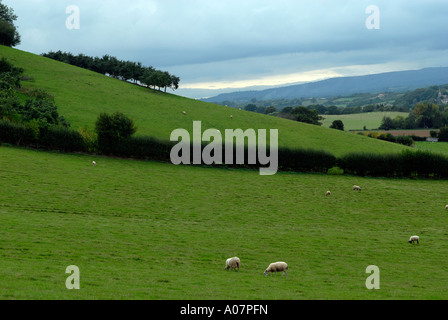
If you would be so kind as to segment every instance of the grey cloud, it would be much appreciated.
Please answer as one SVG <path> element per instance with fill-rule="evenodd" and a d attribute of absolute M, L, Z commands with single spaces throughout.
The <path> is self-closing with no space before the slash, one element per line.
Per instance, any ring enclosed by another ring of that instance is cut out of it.
<path fill-rule="evenodd" d="M 18 48 L 36 53 L 58 50 L 94 55 L 111 54 L 121 59 L 140 61 L 144 64 L 165 68 L 181 76 L 182 82 L 192 82 L 240 79 L 271 74 L 279 74 L 361 64 L 392 63 L 408 65 L 412 58 L 415 66 L 443 62 L 443 55 L 448 48 L 446 16 L 448 2 L 441 0 L 419 1 L 389 0 L 328 0 L 308 1 L 286 0 L 128 0 L 3 0 L 6 4 L 14 8 L 19 18 L 19 30 L 22 35 L 22 45 Z M 72 4 L 78 5 L 81 11 L 81 30 L 70 31 L 65 28 L 65 7 Z M 381 10 L 381 30 L 366 30 L 366 6 L 376 4 Z"/>

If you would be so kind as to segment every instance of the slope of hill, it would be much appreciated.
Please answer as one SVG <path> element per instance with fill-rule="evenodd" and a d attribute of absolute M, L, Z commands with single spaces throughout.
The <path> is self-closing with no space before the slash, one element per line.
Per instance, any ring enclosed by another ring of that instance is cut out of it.
<path fill-rule="evenodd" d="M 334 130 L 305 124 L 292 121 L 229 108 L 186 98 L 171 94 L 155 93 L 151 90 L 33 54 L 6 47 L 0 45 L 0 56 L 5 57 L 16 65 L 25 69 L 26 75 L 33 77 L 33 81 L 23 81 L 23 86 L 35 88 L 42 88 L 53 94 L 60 113 L 71 123 L 74 128 L 85 126 L 92 128 L 100 112 L 111 112 L 120 111 L 134 119 L 138 128 L 137 135 L 150 135 L 159 139 L 168 140 L 172 131 L 179 128 L 183 128 L 192 132 L 193 120 L 202 121 L 203 130 L 208 128 L 227 129 L 279 129 L 279 146 L 310 148 L 328 150 L 337 156 L 350 151 L 382 152 L 386 153 L 403 151 L 403 146 Z M 187 115 L 183 116 L 182 111 L 186 111 Z M 232 120 L 229 115 L 234 115 Z"/>
<path fill-rule="evenodd" d="M 361 76 L 333 78 L 315 82 L 278 88 L 269 89 L 258 91 L 243 91 L 223 94 L 203 100 L 209 102 L 220 102 L 227 101 L 246 102 L 252 99 L 263 100 L 286 99 L 292 99 L 306 97 L 324 98 L 362 93 L 397 92 L 402 92 L 432 85 L 439 85 L 448 83 L 448 67 L 440 67 L 436 68 L 427 68 L 419 70 L 415 70 L 392 72 Z"/>

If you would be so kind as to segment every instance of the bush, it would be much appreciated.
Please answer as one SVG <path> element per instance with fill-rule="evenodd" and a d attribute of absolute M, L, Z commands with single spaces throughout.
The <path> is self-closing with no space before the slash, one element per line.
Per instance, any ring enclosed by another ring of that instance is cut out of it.
<path fill-rule="evenodd" d="M 86 145 L 87 149 L 89 152 L 94 152 L 97 148 L 97 144 L 96 146 L 97 141 L 97 137 L 95 132 L 87 127 L 85 125 L 84 127 L 80 127 L 78 130 L 78 132 L 82 137 Z"/>
<path fill-rule="evenodd" d="M 342 175 L 344 174 L 344 170 L 338 167 L 333 167 L 328 170 L 327 174 L 332 175 Z"/>
<path fill-rule="evenodd" d="M 13 123 L 6 120 L 0 120 L 0 142 L 13 144 L 18 146 L 37 147 L 45 148 L 51 150 L 57 150 L 69 152 L 83 152 L 88 151 L 87 145 L 81 135 L 77 132 L 69 128 L 58 126 L 44 126 L 36 120 L 26 124 Z"/>
<path fill-rule="evenodd" d="M 339 130 L 344 131 L 344 125 L 342 121 L 340 120 L 334 120 L 331 125 L 330 128 Z"/>
<path fill-rule="evenodd" d="M 386 155 L 359 153 L 355 154 L 354 153 L 343 156 L 338 160 L 338 164 L 346 173 L 363 176 L 399 177 L 442 178 L 448 178 L 448 158 L 440 154 L 435 154 L 425 151 L 418 151 L 406 150 L 399 154 L 392 154 Z"/>
<path fill-rule="evenodd" d="M 82 135 L 78 132 L 72 129 L 66 127 L 60 126 L 49 126 L 48 128 L 41 131 L 39 139 L 39 145 L 48 149 L 53 150 L 57 150 L 67 152 L 87 152 L 88 148 L 87 144 Z"/>
<path fill-rule="evenodd" d="M 336 159 L 334 155 L 328 152 L 324 151 L 309 149 L 297 149 L 279 148 L 279 169 L 287 171 L 289 170 L 294 171 L 303 172 L 319 172 L 326 173 L 330 168 L 334 167 L 336 163 Z"/>
<path fill-rule="evenodd" d="M 35 146 L 37 143 L 37 138 L 34 130 L 30 127 L 23 124 L 13 123 L 7 120 L 0 120 L 0 142 L 4 142 L 13 144 L 17 146 L 22 146 L 20 145 L 29 146 Z"/>
<path fill-rule="evenodd" d="M 448 127 L 444 126 L 446 127 L 442 127 L 439 132 L 438 137 L 439 137 L 439 141 L 444 142 L 448 142 Z"/>
<path fill-rule="evenodd" d="M 396 143 L 397 143 L 408 146 L 412 146 L 414 143 L 414 141 L 412 137 L 408 136 L 397 136 L 396 139 Z"/>
<path fill-rule="evenodd" d="M 147 160 L 166 161 L 170 161 L 170 155 L 171 149 L 174 144 L 170 142 L 166 142 L 150 137 L 138 136 L 140 137 L 129 137 L 119 142 L 115 147 L 114 151 L 114 155 L 138 159 Z"/>
<path fill-rule="evenodd" d="M 124 141 L 131 137 L 136 131 L 136 128 L 132 119 L 129 118 L 120 112 L 117 112 L 111 115 L 105 113 L 101 113 L 98 118 L 95 125 L 95 129 L 97 136 L 98 150 L 106 154 L 113 154 L 116 147 Z"/>

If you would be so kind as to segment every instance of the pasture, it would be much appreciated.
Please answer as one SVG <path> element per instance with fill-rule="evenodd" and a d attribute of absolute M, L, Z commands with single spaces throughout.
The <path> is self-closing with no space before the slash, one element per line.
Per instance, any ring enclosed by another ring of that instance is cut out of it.
<path fill-rule="evenodd" d="M 371 112 L 369 113 L 348 114 L 344 115 L 323 115 L 324 119 L 322 122 L 324 127 L 330 127 L 330 126 L 334 120 L 341 120 L 344 124 L 344 130 L 348 131 L 351 130 L 363 130 L 365 125 L 367 130 L 371 130 L 378 129 L 381 124 L 383 117 L 389 117 L 393 119 L 399 116 L 407 117 L 408 113 L 400 112 Z"/>
<path fill-rule="evenodd" d="M 444 191 L 447 181 L 380 179 L 312 174 L 279 173 L 274 176 L 260 176 L 256 170 L 235 170 L 173 165 L 161 163 L 43 152 L 2 146 L 0 150 L 0 213 L 2 228 L 0 235 L 0 299 L 204 299 L 282 299 L 287 300 L 310 299 L 448 299 L 448 241 L 448 213 L 445 209 L 448 199 Z M 289 264 L 288 277 L 264 277 L 263 272 L 270 262 L 285 261 Z M 65 268 L 76 264 L 80 269 L 81 290 L 67 290 Z M 379 290 L 366 290 L 366 268 L 370 265 L 379 266 L 381 286 Z M 241 258 L 240 272 L 224 271 L 225 260 L 233 255 Z M 414 233 L 420 236 L 420 245 L 410 245 L 407 241 Z M 361 193 L 351 190 L 354 183 L 362 187 Z M 326 190 L 331 190 L 331 196 L 325 197 Z"/>
<path fill-rule="evenodd" d="M 439 153 L 443 154 L 448 155 L 448 143 L 446 142 L 434 142 L 419 141 L 415 142 L 416 149 L 428 151 L 435 153 Z"/>

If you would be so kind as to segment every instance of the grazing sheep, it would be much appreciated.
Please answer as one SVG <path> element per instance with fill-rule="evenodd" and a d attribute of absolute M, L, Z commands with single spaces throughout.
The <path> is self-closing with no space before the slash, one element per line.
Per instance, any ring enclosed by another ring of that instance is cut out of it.
<path fill-rule="evenodd" d="M 182 112 L 184 116 L 185 115 L 188 114 L 184 111 Z"/>
<path fill-rule="evenodd" d="M 230 118 L 233 119 L 233 115 L 230 115 Z"/>
<path fill-rule="evenodd" d="M 96 162 L 94 161 L 92 161 L 92 165 L 95 167 L 96 166 Z"/>
<path fill-rule="evenodd" d="M 361 190 L 360 186 L 354 185 L 353 188 L 353 190 L 357 191 L 361 191 Z"/>
<path fill-rule="evenodd" d="M 238 269 L 239 272 L 240 264 L 240 259 L 238 257 L 234 257 L 226 260 L 226 265 L 225 269 L 230 270 L 230 269 L 234 270 Z"/>
<path fill-rule="evenodd" d="M 446 205 L 445 208 L 446 209 L 448 210 L 448 205 Z"/>
<path fill-rule="evenodd" d="M 273 272 L 278 273 L 276 272 L 282 271 L 282 277 L 285 273 L 287 277 L 288 264 L 284 262 L 274 262 L 276 263 L 271 263 L 265 271 L 264 274 L 266 277 L 271 271 L 271 276 Z"/>
<path fill-rule="evenodd" d="M 418 245 L 419 243 L 419 236 L 411 236 L 409 240 L 409 243 L 412 244 L 416 241 Z"/>
<path fill-rule="evenodd" d="M 326 193 L 326 196 L 330 196 L 331 194 L 330 190 L 329 192 L 328 190 Z"/>

